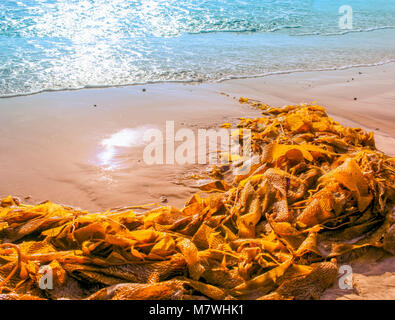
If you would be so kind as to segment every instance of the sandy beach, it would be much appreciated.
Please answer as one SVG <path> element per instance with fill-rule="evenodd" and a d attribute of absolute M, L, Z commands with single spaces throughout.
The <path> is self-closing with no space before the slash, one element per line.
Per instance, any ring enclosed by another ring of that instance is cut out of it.
<path fill-rule="evenodd" d="M 167 1 L 128 0 L 18 1 L 0 1 L 0 271 L 0 300 L 146 300 L 156 307 L 132 305 L 133 313 L 142 312 L 142 317 L 194 315 L 252 315 L 246 300 L 395 300 L 395 1 L 329 0 Z M 211 300 L 209 304 L 194 303 L 193 308 L 162 306 L 157 300 Z"/>
<path fill-rule="evenodd" d="M 36 203 L 47 200 L 95 211 L 124 206 L 160 202 L 162 196 L 167 198 L 168 204 L 181 207 L 196 189 L 182 185 L 183 178 L 189 174 L 200 172 L 208 167 L 202 165 L 147 165 L 142 161 L 143 153 L 142 132 L 148 128 L 157 128 L 164 130 L 166 120 L 173 120 L 176 128 L 216 128 L 224 122 L 237 123 L 239 117 L 257 117 L 261 112 L 238 102 L 240 96 L 256 99 L 272 106 L 280 106 L 314 101 L 327 108 L 329 115 L 344 125 L 358 127 L 374 132 L 378 149 L 390 155 L 395 155 L 395 119 L 393 77 L 395 67 L 393 63 L 379 66 L 330 71 L 293 73 L 259 78 L 232 80 L 219 83 L 185 84 L 172 83 L 101 89 L 41 93 L 35 95 L 0 99 L 2 125 L 0 131 L 1 160 L 0 177 L 3 182 L 0 187 L 0 196 L 14 195 L 29 203 Z M 136 141 L 129 146 L 117 148 L 110 152 L 103 146 L 103 142 L 125 129 L 136 133 Z"/>
<path fill-rule="evenodd" d="M 395 155 L 395 92 L 392 78 L 395 71 L 395 64 L 332 71 L 310 72 L 276 75 L 260 78 L 231 80 L 220 83 L 186 84 L 173 83 L 113 88 L 43 93 L 29 96 L 0 99 L 2 125 L 0 129 L 0 146 L 3 151 L 0 156 L 0 197 L 11 195 L 21 198 L 24 203 L 37 203 L 47 200 L 93 211 L 99 211 L 131 205 L 158 203 L 166 197 L 167 204 L 181 207 L 196 188 L 184 186 L 183 181 L 186 176 L 206 170 L 206 165 L 146 165 L 142 159 L 144 145 L 141 141 L 142 133 L 148 128 L 158 128 L 164 130 L 165 120 L 174 120 L 176 128 L 215 128 L 226 122 L 237 124 L 239 117 L 257 117 L 261 112 L 248 105 L 237 102 L 240 96 L 256 99 L 272 106 L 280 106 L 314 101 L 327 108 L 329 114 L 343 125 L 358 127 L 374 132 L 378 149 L 390 155 Z M 324 294 L 323 299 L 392 299 L 395 273 L 393 259 L 385 259 L 381 262 L 357 262 L 353 264 L 356 289 L 349 291 L 340 290 L 335 285 Z M 118 133 L 126 129 L 134 133 L 136 138 L 126 147 L 106 149 L 106 143 Z"/>

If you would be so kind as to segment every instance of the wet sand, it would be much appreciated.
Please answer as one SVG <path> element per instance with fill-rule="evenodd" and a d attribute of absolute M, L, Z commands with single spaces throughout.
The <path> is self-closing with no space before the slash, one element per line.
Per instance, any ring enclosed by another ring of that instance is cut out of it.
<path fill-rule="evenodd" d="M 148 128 L 158 128 L 163 131 L 166 120 L 173 120 L 176 127 L 214 127 L 226 121 L 237 121 L 237 117 L 250 111 L 248 106 L 243 106 L 212 91 L 194 86 L 164 84 L 146 87 L 146 92 L 142 92 L 142 87 L 118 88 L 98 90 L 88 90 L 40 94 L 31 96 L 0 100 L 1 116 L 3 124 L 0 129 L 1 160 L 0 177 L 2 181 L 0 192 L 2 196 L 9 194 L 15 195 L 21 198 L 30 197 L 26 202 L 36 203 L 47 199 L 93 211 L 134 204 L 142 204 L 160 201 L 160 196 L 166 196 L 171 205 L 182 206 L 192 191 L 177 184 L 178 178 L 189 172 L 195 166 L 163 165 L 146 165 L 142 160 L 141 133 Z M 106 148 L 102 143 L 124 129 L 133 130 L 136 134 L 136 143 L 131 142 L 129 147 Z"/>
<path fill-rule="evenodd" d="M 142 132 L 148 128 L 164 129 L 166 120 L 173 120 L 176 128 L 215 128 L 225 122 L 237 123 L 239 117 L 258 117 L 260 112 L 237 102 L 240 96 L 257 99 L 274 106 L 316 101 L 327 108 L 328 113 L 343 125 L 356 126 L 375 132 L 377 148 L 395 157 L 395 89 L 394 85 L 395 63 L 381 66 L 332 71 L 299 73 L 269 76 L 263 78 L 232 80 L 220 83 L 186 84 L 156 84 L 130 87 L 42 93 L 30 96 L 0 99 L 0 149 L 0 196 L 15 195 L 27 203 L 36 203 L 47 200 L 95 211 L 125 206 L 152 203 L 167 199 L 167 203 L 181 208 L 189 196 L 198 190 L 182 185 L 183 177 L 207 169 L 205 165 L 146 165 L 143 160 Z M 332 299 L 394 298 L 393 283 L 395 268 L 393 258 L 370 266 L 357 264 L 354 278 L 360 291 L 346 292 L 335 287 L 329 290 L 323 298 Z M 129 135 L 127 146 L 117 147 L 118 139 L 124 129 Z"/>

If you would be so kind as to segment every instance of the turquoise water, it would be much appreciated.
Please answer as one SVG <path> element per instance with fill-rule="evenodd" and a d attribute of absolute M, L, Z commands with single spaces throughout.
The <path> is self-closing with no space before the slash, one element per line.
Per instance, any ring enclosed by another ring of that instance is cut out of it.
<path fill-rule="evenodd" d="M 215 81 L 232 78 L 257 76 L 279 72 L 340 68 L 356 65 L 377 64 L 395 60 L 395 0 L 247 0 L 243 1 L 209 0 L 47 0 L 0 0 L 0 97 L 34 93 L 49 90 L 60 90 L 112 86 L 165 81 Z M 352 29 L 339 28 L 339 8 L 343 5 L 348 5 L 353 9 Z"/>

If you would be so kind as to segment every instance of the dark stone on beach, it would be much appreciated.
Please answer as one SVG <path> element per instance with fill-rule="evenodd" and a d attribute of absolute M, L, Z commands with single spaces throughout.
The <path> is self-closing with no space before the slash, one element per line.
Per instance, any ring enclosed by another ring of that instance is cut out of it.
<path fill-rule="evenodd" d="M 146 92 L 146 89 L 144 88 L 141 90 L 144 92 Z"/>
<path fill-rule="evenodd" d="M 95 104 L 92 106 L 97 107 L 97 105 Z"/>

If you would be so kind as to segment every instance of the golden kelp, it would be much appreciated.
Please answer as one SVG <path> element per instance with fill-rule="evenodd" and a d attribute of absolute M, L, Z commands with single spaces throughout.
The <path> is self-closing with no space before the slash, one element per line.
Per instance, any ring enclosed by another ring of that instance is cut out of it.
<path fill-rule="evenodd" d="M 395 161 L 376 149 L 373 136 L 358 128 L 346 128 L 329 118 L 323 107 L 314 105 L 287 106 L 283 108 L 273 108 L 254 102 L 254 106 L 263 109 L 263 117 L 255 119 L 241 119 L 238 128 L 251 130 L 252 134 L 248 144 L 259 159 L 246 174 L 229 177 L 228 171 L 241 163 L 224 166 L 215 166 L 208 176 L 212 181 L 202 187 L 202 191 L 192 196 L 181 210 L 170 206 L 159 207 L 142 214 L 135 214 L 131 209 L 92 214 L 47 202 L 34 206 L 20 204 L 17 199 L 10 197 L 2 199 L 0 209 L 0 299 L 293 299 L 319 298 L 323 291 L 332 284 L 338 273 L 337 258 L 353 250 L 365 247 L 376 247 L 395 254 L 395 240 L 392 210 L 395 199 Z M 51 267 L 54 288 L 43 287 L 41 282 L 45 265 Z M 241 98 L 241 103 L 250 103 L 249 99 Z"/>

